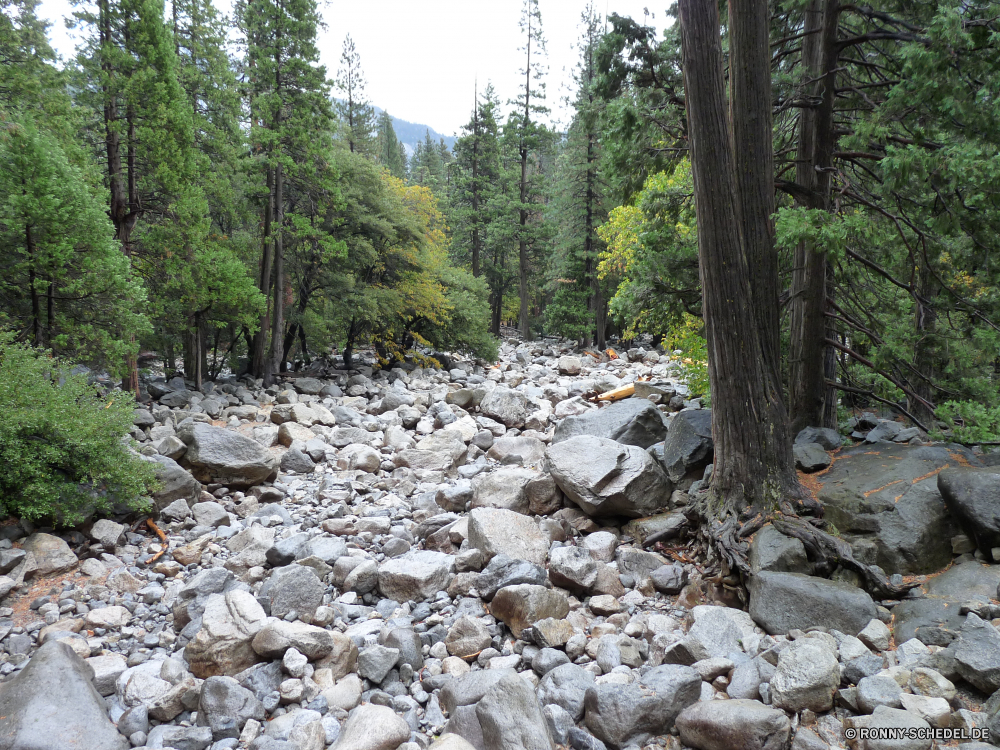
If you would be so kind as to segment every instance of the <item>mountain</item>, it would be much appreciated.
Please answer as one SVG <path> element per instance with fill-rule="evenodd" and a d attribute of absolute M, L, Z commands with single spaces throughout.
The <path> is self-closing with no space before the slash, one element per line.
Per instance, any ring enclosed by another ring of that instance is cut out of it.
<path fill-rule="evenodd" d="M 399 141 L 404 144 L 409 159 L 413 154 L 417 143 L 423 142 L 427 131 L 429 131 L 432 140 L 436 145 L 442 138 L 449 149 L 453 149 L 456 141 L 456 135 L 447 136 L 440 133 L 427 125 L 409 122 L 398 117 L 392 116 L 394 130 Z M 383 110 L 378 107 L 372 107 L 378 116 Z"/>

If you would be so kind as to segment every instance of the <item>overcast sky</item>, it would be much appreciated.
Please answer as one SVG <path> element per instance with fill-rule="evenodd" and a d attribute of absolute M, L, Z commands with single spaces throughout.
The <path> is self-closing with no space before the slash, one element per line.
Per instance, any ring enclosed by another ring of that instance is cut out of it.
<path fill-rule="evenodd" d="M 504 102 L 516 95 L 523 55 L 517 50 L 523 42 L 518 23 L 522 4 L 520 0 L 319 0 L 327 28 L 320 32 L 321 57 L 330 78 L 335 77 L 344 36 L 350 32 L 360 55 L 371 101 L 397 117 L 429 126 L 448 136 L 458 130 L 470 117 L 476 78 L 481 90 L 490 79 Z M 579 21 L 587 0 L 539 0 L 547 46 L 549 71 L 547 86 L 548 103 L 557 121 L 568 119 L 560 104 L 578 54 L 573 48 L 580 35 Z M 602 14 L 615 12 L 641 20 L 647 7 L 658 30 L 671 20 L 666 17 L 667 0 L 595 0 L 596 9 Z M 38 13 L 54 23 L 50 32 L 55 48 L 65 59 L 73 54 L 74 42 L 62 19 L 71 13 L 71 0 L 42 0 Z M 228 14 L 232 0 L 216 0 L 217 7 Z"/>

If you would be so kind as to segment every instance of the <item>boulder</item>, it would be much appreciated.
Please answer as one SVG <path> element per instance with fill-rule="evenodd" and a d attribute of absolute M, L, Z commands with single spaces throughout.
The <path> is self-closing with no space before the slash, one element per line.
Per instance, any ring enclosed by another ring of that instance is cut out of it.
<path fill-rule="evenodd" d="M 797 444 L 818 444 L 826 450 L 835 450 L 841 447 L 842 441 L 839 433 L 834 429 L 830 428 L 808 427 L 801 430 L 796 437 L 794 443 Z"/>
<path fill-rule="evenodd" d="M 543 706 L 555 705 L 566 711 L 574 721 L 578 721 L 584 717 L 586 692 L 595 685 L 595 674 L 575 664 L 564 664 L 550 670 L 542 677 L 537 690 L 538 697 Z"/>
<path fill-rule="evenodd" d="M 817 639 L 806 638 L 797 640 L 780 652 L 774 674 L 770 681 L 771 697 L 773 706 L 795 713 L 808 709 L 818 713 L 830 710 L 833 704 L 833 696 L 840 684 L 839 663 L 834 649 Z"/>
<path fill-rule="evenodd" d="M 128 750 L 130 744 L 109 721 L 104 701 L 92 683 L 93 671 L 71 648 L 55 639 L 43 644 L 19 673 L 0 684 L 0 747 L 19 750 Z"/>
<path fill-rule="evenodd" d="M 319 580 L 315 571 L 303 565 L 288 565 L 274 570 L 269 578 L 261 588 L 257 598 L 269 600 L 271 616 L 283 618 L 290 613 L 294 612 L 298 618 L 306 622 L 311 622 L 322 600 L 327 587 Z"/>
<path fill-rule="evenodd" d="M 524 630 L 535 622 L 548 618 L 563 618 L 569 613 L 569 603 L 564 595 L 543 586 L 528 584 L 518 584 L 500 589 L 493 599 L 491 606 L 491 614 L 504 622 L 511 630 L 515 637 L 519 638 Z"/>
<path fill-rule="evenodd" d="M 587 690 L 585 701 L 585 724 L 596 737 L 615 750 L 631 744 L 641 744 L 652 735 L 668 734 L 682 710 L 698 701 L 701 691 L 702 679 L 693 668 L 677 665 L 663 665 L 649 670 L 635 683 L 625 685 L 615 684 L 598 685 Z"/>
<path fill-rule="evenodd" d="M 204 482 L 216 482 L 232 488 L 247 488 L 261 483 L 274 473 L 277 467 L 277 459 L 257 442 L 237 432 L 201 423 L 184 424 L 178 431 L 178 436 L 188 447 L 183 460 L 192 467 L 192 471 L 196 478 Z"/>
<path fill-rule="evenodd" d="M 877 614 L 873 600 L 867 592 L 849 584 L 797 573 L 761 571 L 751 578 L 749 615 L 770 634 L 783 634 L 794 628 L 804 629 L 820 625 L 856 636 Z"/>
<path fill-rule="evenodd" d="M 847 541 L 876 545 L 874 559 L 862 561 L 876 563 L 890 574 L 923 574 L 935 572 L 947 566 L 952 560 L 951 538 L 956 534 L 957 528 L 938 489 L 937 474 L 941 468 L 965 464 L 980 465 L 978 458 L 962 446 L 909 446 L 881 443 L 844 450 L 830 469 L 818 477 L 820 487 L 816 495 L 825 507 L 825 518 L 835 525 Z"/>
<path fill-rule="evenodd" d="M 531 411 L 527 398 L 524 393 L 502 386 L 498 386 L 486 394 L 480 405 L 480 411 L 486 416 L 501 422 L 508 428 L 518 428 L 523 427 Z"/>
<path fill-rule="evenodd" d="M 769 524 L 754 535 L 749 552 L 749 561 L 751 572 L 756 573 L 761 571 L 801 573 L 810 569 L 803 543 L 799 540 L 782 534 Z"/>
<path fill-rule="evenodd" d="M 495 471 L 480 474 L 471 481 L 474 495 L 469 507 L 474 508 L 486 507 L 507 509 L 523 514 L 528 514 L 530 510 L 530 502 L 526 489 L 529 483 L 543 475 L 531 469 L 508 467 L 503 467 Z"/>
<path fill-rule="evenodd" d="M 474 705 L 493 687 L 506 676 L 510 675 L 517 676 L 517 672 L 512 669 L 503 668 L 470 672 L 446 682 L 440 692 L 440 704 L 449 715 L 453 715 L 460 707 Z"/>
<path fill-rule="evenodd" d="M 981 619 L 973 613 L 969 613 L 954 651 L 958 672 L 965 680 L 987 694 L 991 694 L 1000 689 L 1000 632 L 990 623 Z"/>
<path fill-rule="evenodd" d="M 372 704 L 364 704 L 353 709 L 344 723 L 337 741 L 330 750 L 395 750 L 404 742 L 410 737 L 410 729 L 406 722 L 389 707 Z"/>
<path fill-rule="evenodd" d="M 557 424 L 551 443 L 557 443 L 579 435 L 587 435 L 613 440 L 622 444 L 636 446 L 645 449 L 664 439 L 667 433 L 667 427 L 662 414 L 652 402 L 642 398 L 632 398 L 619 401 L 599 409 L 576 416 L 567 417 Z"/>
<path fill-rule="evenodd" d="M 784 712 L 754 700 L 737 699 L 737 700 L 699 702 L 685 708 L 677 718 L 676 723 L 682 743 L 698 750 L 731 750 L 736 747 L 742 750 L 784 750 L 788 747 L 790 732 L 790 721 Z"/>
<path fill-rule="evenodd" d="M 645 450 L 636 446 L 623 445 L 612 440 L 590 436 L 577 436 L 549 446 L 546 453 L 551 473 L 560 489 L 587 513 L 594 516 L 625 516 L 635 518 L 649 515 L 664 508 L 669 501 L 671 487 L 662 470 Z"/>
<path fill-rule="evenodd" d="M 678 482 L 691 470 L 700 468 L 710 463 L 714 454 L 714 446 L 711 429 L 711 410 L 703 409 L 684 409 L 676 414 L 669 427 L 662 449 L 662 462 L 671 481 Z"/>
<path fill-rule="evenodd" d="M 487 452 L 487 457 L 503 463 L 515 463 L 523 466 L 527 466 L 540 464 L 544 457 L 546 445 L 542 441 L 535 437 L 516 436 L 510 437 L 504 436 L 493 441 L 492 445 Z M 520 460 L 515 460 L 518 456 Z"/>
<path fill-rule="evenodd" d="M 817 443 L 797 443 L 793 445 L 793 456 L 796 468 L 801 470 L 806 473 L 811 473 L 823 470 L 831 465 L 832 461 L 832 457 L 822 446 Z"/>
<path fill-rule="evenodd" d="M 556 367 L 559 373 L 563 375 L 568 375 L 572 376 L 579 375 L 582 368 L 582 360 L 578 357 L 566 355 L 559 358 L 556 363 Z"/>
<path fill-rule="evenodd" d="M 487 691 L 476 707 L 476 713 L 483 731 L 483 736 L 486 750 L 556 750 L 532 685 L 518 675 L 507 675 Z"/>
<path fill-rule="evenodd" d="M 454 575 L 454 557 L 443 553 L 427 550 L 412 550 L 405 554 L 387 561 L 378 568 L 378 586 L 384 596 L 399 602 L 426 600 L 436 595 L 438 591 L 446 590 Z"/>
<path fill-rule="evenodd" d="M 495 595 L 501 588 L 519 584 L 527 584 L 544 585 L 547 580 L 547 574 L 545 568 L 526 560 L 512 558 L 505 554 L 501 553 L 494 556 L 476 578 L 476 588 L 482 598 L 487 601 L 492 600 Z"/>
<path fill-rule="evenodd" d="M 322 659 L 333 652 L 335 644 L 331 631 L 297 621 L 289 622 L 269 616 L 262 628 L 254 637 L 251 644 L 254 651 L 265 659 L 280 659 L 288 649 L 294 648 L 311 660 Z"/>
<path fill-rule="evenodd" d="M 214 676 L 205 680 L 201 688 L 197 710 L 197 726 L 208 726 L 212 731 L 212 736 L 215 741 L 227 738 L 238 738 L 246 722 L 251 719 L 261 722 L 265 720 L 264 706 L 254 693 L 240 686 L 234 678 L 222 676 Z"/>
<path fill-rule="evenodd" d="M 26 553 L 30 553 L 34 561 L 26 564 L 25 571 L 25 577 L 42 577 L 66 572 L 76 567 L 79 561 L 66 542 L 58 536 L 42 533 L 34 533 L 24 540 L 22 547 Z"/>
<path fill-rule="evenodd" d="M 946 505 L 958 523 L 968 536 L 975 541 L 978 548 L 989 561 L 1000 562 L 993 557 L 993 549 L 1000 546 L 1000 471 L 993 467 L 985 468 L 956 467 L 943 469 L 937 476 L 937 484 Z"/>
<path fill-rule="evenodd" d="M 485 558 L 490 559 L 498 554 L 504 554 L 512 558 L 526 560 L 537 565 L 545 565 L 550 540 L 533 518 L 509 510 L 489 508 L 476 508 L 469 513 L 468 534 L 469 547 L 481 550 Z"/>
<path fill-rule="evenodd" d="M 598 565 L 588 550 L 578 546 L 563 546 L 553 550 L 550 556 L 549 567 L 549 577 L 553 584 L 579 594 L 584 594 L 597 582 L 598 572 Z"/>
<path fill-rule="evenodd" d="M 995 599 L 1000 582 L 1000 566 L 982 564 L 974 559 L 958 563 L 941 573 L 928 579 L 918 590 L 926 598 L 906 599 L 898 603 L 893 610 L 893 633 L 898 644 L 914 638 L 935 645 L 947 645 L 956 638 L 966 620 L 961 606 L 971 600 Z"/>
<path fill-rule="evenodd" d="M 264 626 L 266 616 L 261 606 L 250 593 L 240 590 L 233 590 L 223 594 L 212 594 L 207 599 L 200 629 L 185 648 L 184 654 L 195 677 L 204 678 L 219 675 L 234 675 L 261 661 L 251 646 L 254 637 Z"/>

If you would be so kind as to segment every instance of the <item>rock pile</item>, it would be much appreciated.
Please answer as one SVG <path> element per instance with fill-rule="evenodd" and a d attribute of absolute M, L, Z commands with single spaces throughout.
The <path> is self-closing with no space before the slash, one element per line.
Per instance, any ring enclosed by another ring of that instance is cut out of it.
<path fill-rule="evenodd" d="M 178 378 L 147 383 L 153 406 L 136 410 L 133 435 L 163 480 L 154 500 L 170 549 L 160 558 L 161 542 L 107 518 L 63 535 L 21 524 L 0 529 L 0 736 L 0 748 L 336 750 L 588 750 L 636 748 L 779 750 L 931 748 L 917 735 L 901 744 L 851 739 L 855 729 L 880 726 L 1000 731 L 999 565 L 988 473 L 967 474 L 980 459 L 953 446 L 921 446 L 921 435 L 864 416 L 848 426 L 866 446 L 841 453 L 837 432 L 807 429 L 796 442 L 796 458 L 805 472 L 834 466 L 818 477 L 819 491 L 858 558 L 896 575 L 944 571 L 900 603 L 872 600 L 850 570 L 814 571 L 803 544 L 766 526 L 752 540 L 749 612 L 719 605 L 697 567 L 648 550 L 642 543 L 685 524 L 683 508 L 711 472 L 711 414 L 688 396 L 668 356 L 638 348 L 609 363 L 543 343 L 507 344 L 497 367 L 456 361 L 452 370 L 368 368 L 293 379 L 267 389 L 247 378 L 194 387 Z M 600 408 L 586 397 L 636 382 L 636 397 Z"/>

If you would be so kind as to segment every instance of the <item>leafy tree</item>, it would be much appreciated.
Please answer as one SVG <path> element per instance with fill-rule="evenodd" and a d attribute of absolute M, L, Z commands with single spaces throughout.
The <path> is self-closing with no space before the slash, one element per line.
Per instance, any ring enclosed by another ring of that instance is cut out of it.
<path fill-rule="evenodd" d="M 154 476 L 149 464 L 145 462 L 122 441 L 132 427 L 134 403 L 132 395 L 118 391 L 106 395 L 88 383 L 84 376 L 70 373 L 68 364 L 44 352 L 13 342 L 8 334 L 0 339 L 0 402 L 6 418 L 0 423 L 0 455 L 7 468 L 0 480 L 3 511 L 30 520 L 51 518 L 62 524 L 73 525 L 95 512 L 108 511 L 120 503 L 136 509 L 144 507 L 143 497 Z"/>

